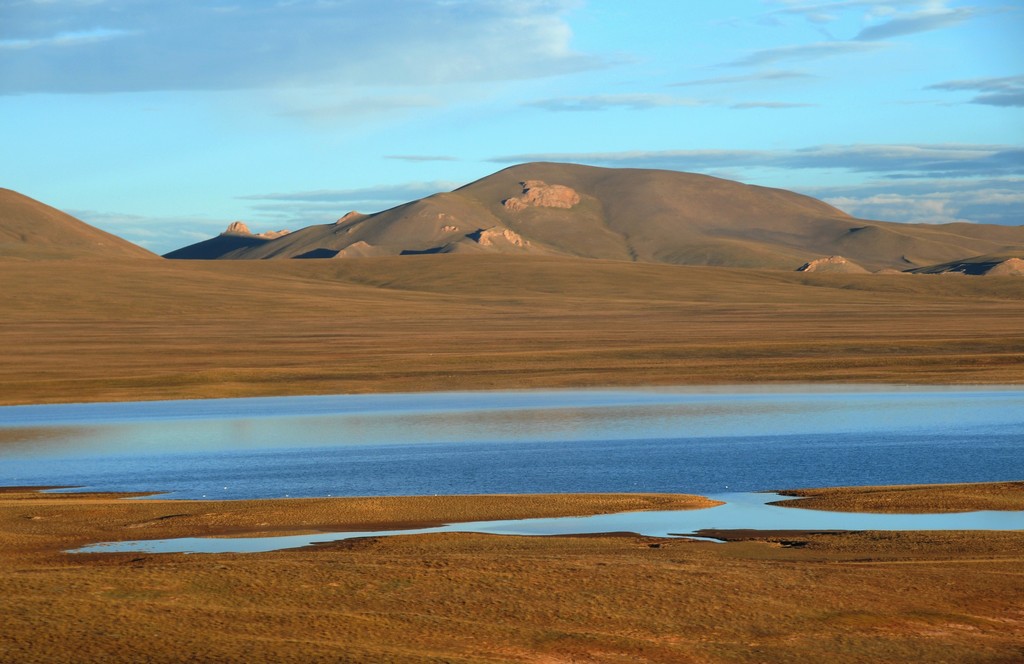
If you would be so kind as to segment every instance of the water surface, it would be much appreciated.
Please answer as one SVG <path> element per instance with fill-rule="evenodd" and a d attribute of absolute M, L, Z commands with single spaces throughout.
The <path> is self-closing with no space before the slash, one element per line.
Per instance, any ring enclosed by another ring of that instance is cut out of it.
<path fill-rule="evenodd" d="M 488 521 L 451 524 L 438 527 L 400 530 L 320 533 L 309 535 L 215 538 L 194 537 L 159 540 L 143 540 L 95 544 L 77 549 L 74 553 L 142 552 L 147 553 L 195 553 L 262 552 L 303 547 L 315 544 L 358 538 L 457 532 L 503 535 L 540 536 L 628 532 L 654 537 L 683 537 L 709 530 L 755 529 L 761 530 L 832 531 L 882 530 L 1024 530 L 1024 512 L 985 511 L 947 514 L 895 514 L 843 513 L 772 506 L 766 503 L 786 498 L 773 493 L 730 493 L 711 496 L 726 504 L 706 509 L 675 511 L 648 511 L 573 517 Z"/>
<path fill-rule="evenodd" d="M 310 496 L 581 492 L 674 492 L 703 494 L 826 486 L 1018 480 L 1024 476 L 1024 390 L 1006 389 L 793 386 L 789 387 L 656 390 L 569 390 L 274 398 L 0 407 L 0 485 L 75 485 L 87 490 L 164 492 L 172 498 L 250 498 Z"/>

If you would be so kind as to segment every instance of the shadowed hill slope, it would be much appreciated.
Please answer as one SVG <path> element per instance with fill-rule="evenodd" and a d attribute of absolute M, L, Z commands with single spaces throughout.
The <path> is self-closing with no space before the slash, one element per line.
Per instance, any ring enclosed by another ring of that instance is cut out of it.
<path fill-rule="evenodd" d="M 91 257 L 128 258 L 157 258 L 153 253 L 118 237 L 95 228 L 65 213 L 19 193 L 6 189 L 0 189 L 0 259 L 58 259 Z"/>
<path fill-rule="evenodd" d="M 343 257 L 436 253 L 486 253 L 554 255 L 642 262 L 760 268 L 794 269 L 821 256 L 842 255 L 872 271 L 884 268 L 908 269 L 977 255 L 1024 250 L 1024 228 L 961 224 L 940 225 L 904 224 L 856 219 L 819 200 L 788 191 L 750 185 L 703 175 L 659 170 L 613 169 L 558 163 L 531 163 L 510 167 L 451 192 L 441 193 L 374 214 L 348 216 L 334 224 L 312 226 L 254 247 L 233 250 L 221 257 L 252 259 L 314 257 Z"/>
<path fill-rule="evenodd" d="M 962 274 L 978 276 L 1024 276 L 1024 252 L 1016 256 L 1004 255 L 997 255 L 979 256 L 937 265 L 912 270 L 913 273 L 924 274 Z"/>

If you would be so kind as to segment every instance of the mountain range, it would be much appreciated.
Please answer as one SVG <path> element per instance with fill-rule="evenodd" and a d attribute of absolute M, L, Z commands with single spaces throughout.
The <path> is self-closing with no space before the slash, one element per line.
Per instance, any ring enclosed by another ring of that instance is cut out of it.
<path fill-rule="evenodd" d="M 256 235 L 237 223 L 220 236 L 165 254 L 171 259 L 236 259 L 347 258 L 393 255 L 460 253 L 530 254 L 688 265 L 702 265 L 793 270 L 827 256 L 843 256 L 844 262 L 827 265 L 833 272 L 847 265 L 851 271 L 910 270 L 985 256 L 993 263 L 1024 254 L 1024 228 L 964 223 L 934 225 L 898 223 L 855 218 L 820 200 L 785 190 L 750 185 L 704 175 L 661 170 L 615 169 L 556 163 L 529 163 L 513 166 L 450 192 L 439 193 L 373 214 L 350 212 L 333 223 L 306 227 L 293 232 Z"/>
<path fill-rule="evenodd" d="M 350 211 L 335 222 L 288 231 L 253 233 L 245 223 L 235 221 L 221 235 L 165 254 L 165 258 L 199 260 L 288 259 L 339 259 L 427 254 L 493 254 L 595 259 L 642 263 L 839 272 L 944 272 L 1019 275 L 1024 254 L 1024 227 L 960 223 L 932 225 L 858 219 L 822 201 L 786 190 L 756 186 L 704 175 L 661 170 L 615 169 L 557 163 L 528 163 L 507 168 L 455 190 L 439 193 L 370 215 Z M 95 257 L 157 259 L 153 253 L 16 192 L 0 188 L 0 257 L 24 259 Z"/>

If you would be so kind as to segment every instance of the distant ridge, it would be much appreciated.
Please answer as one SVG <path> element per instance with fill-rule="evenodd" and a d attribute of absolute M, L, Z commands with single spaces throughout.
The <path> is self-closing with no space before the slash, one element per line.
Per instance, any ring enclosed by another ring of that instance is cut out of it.
<path fill-rule="evenodd" d="M 979 276 L 1024 276 L 1024 260 L 1019 256 L 978 256 L 958 261 L 915 269 L 909 271 L 918 274 L 961 274 Z M 1020 255 L 1024 257 L 1024 252 Z"/>
<path fill-rule="evenodd" d="M 0 188 L 0 259 L 20 259 L 24 260 L 86 258 L 156 258 L 155 254 L 114 235 L 102 231 L 48 205 L 12 190 Z"/>
<path fill-rule="evenodd" d="M 794 270 L 821 257 L 840 255 L 868 271 L 913 269 L 980 255 L 1024 252 L 1024 228 L 961 223 L 940 225 L 894 223 L 857 219 L 817 199 L 789 191 L 750 185 L 705 175 L 659 170 L 606 168 L 546 162 L 512 166 L 451 192 L 440 193 L 374 214 L 348 214 L 335 223 L 307 227 L 266 242 L 199 244 L 166 255 L 170 258 L 258 259 L 358 257 L 451 253 L 537 254 L 643 262 Z"/>
<path fill-rule="evenodd" d="M 254 234 L 244 222 L 234 221 L 228 225 L 227 229 L 218 236 L 175 250 L 163 256 L 169 259 L 192 260 L 209 260 L 229 257 L 233 253 L 260 246 L 271 240 L 287 235 L 290 231 L 284 230 Z"/>

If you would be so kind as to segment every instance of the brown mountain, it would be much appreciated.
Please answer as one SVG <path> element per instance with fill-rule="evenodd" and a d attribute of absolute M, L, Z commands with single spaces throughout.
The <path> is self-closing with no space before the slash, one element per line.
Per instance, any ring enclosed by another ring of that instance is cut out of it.
<path fill-rule="evenodd" d="M 709 176 L 661 170 L 611 169 L 560 163 L 528 163 L 508 168 L 451 192 L 441 193 L 371 215 L 349 214 L 333 224 L 311 226 L 265 242 L 221 252 L 203 242 L 175 253 L 174 257 L 243 259 L 351 257 L 456 252 L 556 255 L 660 263 L 794 269 L 821 256 L 840 255 L 872 271 L 884 268 L 909 269 L 978 255 L 1024 251 L 1024 228 L 960 223 L 942 225 L 908 224 L 856 219 L 819 200 L 784 190 L 748 185 Z"/>
<path fill-rule="evenodd" d="M 154 254 L 132 243 L 93 227 L 67 214 L 31 198 L 7 189 L 0 189 L 0 259 L 54 259 L 99 257 L 126 258 L 157 258 Z"/>

